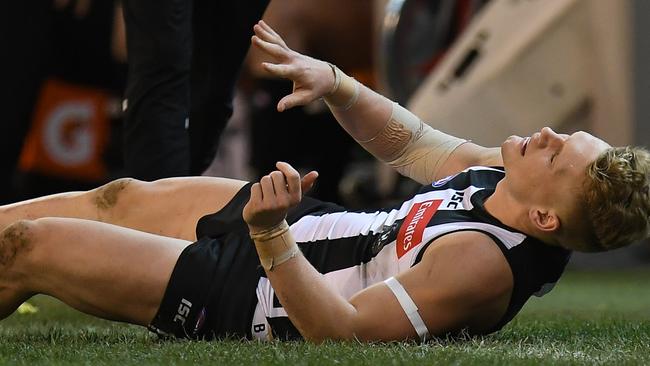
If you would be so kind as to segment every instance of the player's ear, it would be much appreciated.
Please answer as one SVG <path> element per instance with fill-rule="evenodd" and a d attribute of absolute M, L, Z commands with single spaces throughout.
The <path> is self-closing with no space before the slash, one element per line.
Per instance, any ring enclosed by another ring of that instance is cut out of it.
<path fill-rule="evenodd" d="M 560 227 L 560 221 L 557 215 L 554 210 L 542 208 L 536 207 L 538 208 L 531 208 L 529 211 L 529 218 L 535 227 L 539 230 L 546 233 L 557 231 Z"/>

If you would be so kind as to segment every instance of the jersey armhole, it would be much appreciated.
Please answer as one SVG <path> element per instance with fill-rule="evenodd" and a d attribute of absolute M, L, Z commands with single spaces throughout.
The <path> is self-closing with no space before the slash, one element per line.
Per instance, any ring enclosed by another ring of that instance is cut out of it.
<path fill-rule="evenodd" d="M 411 267 L 419 263 L 422 259 L 425 252 L 432 243 L 436 240 L 450 234 L 469 231 L 478 232 L 488 236 L 494 244 L 498 246 L 505 258 L 508 263 L 512 272 L 512 266 L 508 257 L 506 254 L 507 249 L 503 243 L 491 233 L 482 230 L 471 228 L 465 229 L 460 229 L 447 232 L 437 236 L 433 238 L 423 246 L 416 256 L 416 257 Z"/>

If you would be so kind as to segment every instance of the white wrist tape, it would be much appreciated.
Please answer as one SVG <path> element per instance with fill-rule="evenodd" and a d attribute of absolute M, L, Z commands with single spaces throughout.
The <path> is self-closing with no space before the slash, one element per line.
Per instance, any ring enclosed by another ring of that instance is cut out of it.
<path fill-rule="evenodd" d="M 255 244 L 259 259 L 263 268 L 268 271 L 273 271 L 274 268 L 283 263 L 296 256 L 300 251 L 291 233 L 288 225 L 284 219 L 281 223 L 267 230 L 260 232 L 250 234 Z"/>
<path fill-rule="evenodd" d="M 422 342 L 426 341 L 427 336 L 429 335 L 429 331 L 419 313 L 416 305 L 403 287 L 394 277 L 391 277 L 384 281 L 384 282 L 393 293 L 398 301 Z"/>
<path fill-rule="evenodd" d="M 360 94 L 360 85 L 355 79 L 342 72 L 339 68 L 332 64 L 328 63 L 332 70 L 335 78 L 333 87 L 329 94 L 325 95 L 323 99 L 332 111 L 348 111 L 357 101 Z"/>
<path fill-rule="evenodd" d="M 440 168 L 456 148 L 467 141 L 444 133 L 434 129 L 423 122 L 416 115 L 394 102 L 391 117 L 384 129 L 371 139 L 358 142 L 375 156 L 397 170 L 400 173 L 422 184 L 429 184 L 434 181 Z"/>

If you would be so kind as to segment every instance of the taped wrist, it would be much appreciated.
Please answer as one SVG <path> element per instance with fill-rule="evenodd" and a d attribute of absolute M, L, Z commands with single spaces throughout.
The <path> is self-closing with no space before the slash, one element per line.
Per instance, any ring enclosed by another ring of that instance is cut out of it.
<path fill-rule="evenodd" d="M 444 133 L 434 129 L 425 123 L 412 113 L 398 104 L 394 102 L 391 117 L 383 129 L 376 135 L 370 139 L 358 142 L 367 150 L 402 174 L 422 184 L 428 184 L 434 181 L 438 174 L 439 170 L 456 148 L 467 141 Z"/>
<path fill-rule="evenodd" d="M 269 229 L 255 233 L 250 233 L 250 237 L 254 241 L 260 262 L 263 268 L 267 271 L 271 271 L 277 266 L 285 262 L 294 257 L 299 253 L 299 249 L 289 230 L 289 226 L 284 219 L 281 223 Z"/>
<path fill-rule="evenodd" d="M 329 94 L 324 96 L 324 100 L 330 108 L 331 110 L 342 111 L 348 110 L 357 102 L 360 92 L 360 85 L 355 79 L 342 72 L 339 68 L 332 64 L 328 63 L 334 73 L 335 81 L 332 89 Z"/>

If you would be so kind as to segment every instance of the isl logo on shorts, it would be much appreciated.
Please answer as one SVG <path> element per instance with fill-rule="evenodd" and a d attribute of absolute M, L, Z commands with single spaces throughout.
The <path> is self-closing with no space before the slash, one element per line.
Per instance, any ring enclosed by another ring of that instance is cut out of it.
<path fill-rule="evenodd" d="M 410 210 L 403 223 L 400 229 L 397 237 L 396 246 L 397 257 L 400 258 L 410 250 L 421 242 L 424 230 L 426 227 L 429 221 L 435 213 L 442 202 L 442 200 L 430 200 L 415 204 Z"/>

